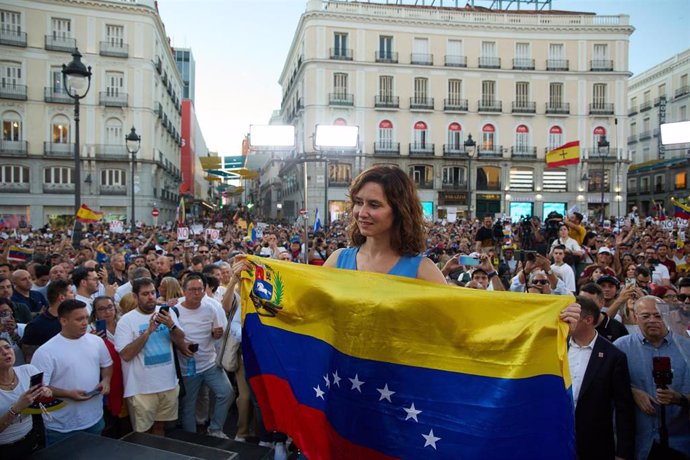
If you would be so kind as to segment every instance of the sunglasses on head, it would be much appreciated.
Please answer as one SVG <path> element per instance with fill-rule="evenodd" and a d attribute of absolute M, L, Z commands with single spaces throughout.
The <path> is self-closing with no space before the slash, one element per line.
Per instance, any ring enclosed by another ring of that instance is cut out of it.
<path fill-rule="evenodd" d="M 532 284 L 545 285 L 549 283 L 549 280 L 541 279 L 537 280 L 533 280 L 532 283 Z"/>

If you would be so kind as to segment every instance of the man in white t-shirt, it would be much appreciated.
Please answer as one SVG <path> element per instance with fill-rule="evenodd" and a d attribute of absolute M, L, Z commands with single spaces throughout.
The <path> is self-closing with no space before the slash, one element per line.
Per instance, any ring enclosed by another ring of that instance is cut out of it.
<path fill-rule="evenodd" d="M 168 309 L 161 310 L 156 304 L 156 293 L 154 281 L 149 278 L 139 278 L 132 281 L 132 290 L 138 301 L 138 307 L 124 315 L 118 322 L 115 335 L 115 347 L 122 359 L 124 393 L 133 427 L 136 432 L 147 432 L 164 437 L 164 425 L 166 421 L 176 420 L 178 415 L 178 396 L 179 390 L 172 344 L 181 349 L 183 354 L 191 356 L 184 339 L 185 335 L 177 319 L 176 314 Z"/>
<path fill-rule="evenodd" d="M 180 362 L 186 393 L 182 401 L 181 418 L 183 429 L 190 432 L 196 432 L 195 410 L 198 396 L 202 384 L 206 384 L 215 396 L 215 406 L 209 426 L 209 435 L 226 439 L 228 437 L 222 431 L 234 393 L 232 386 L 224 370 L 216 365 L 215 339 L 222 337 L 227 321 L 224 315 L 218 316 L 214 308 L 202 301 L 206 292 L 206 281 L 202 275 L 190 274 L 185 279 L 183 286 L 185 300 L 178 304 L 180 315 L 179 321 L 185 332 L 187 341 L 199 346 L 192 358 L 179 353 Z"/>
<path fill-rule="evenodd" d="M 557 245 L 552 250 L 552 254 L 554 262 L 551 266 L 551 270 L 563 281 L 568 291 L 574 295 L 576 290 L 575 276 L 572 267 L 564 262 L 565 254 L 565 246 L 561 245 Z"/>
<path fill-rule="evenodd" d="M 66 407 L 50 413 L 50 417 L 43 416 L 46 430 L 46 445 L 51 445 L 76 433 L 82 431 L 100 435 L 105 425 L 103 418 L 103 395 L 109 394 L 112 371 L 112 360 L 102 338 L 87 332 L 89 314 L 83 302 L 71 299 L 62 302 L 58 308 L 58 315 L 62 331 L 36 350 L 31 363 L 43 373 L 43 382 L 51 388 L 54 396 L 66 402 Z"/>

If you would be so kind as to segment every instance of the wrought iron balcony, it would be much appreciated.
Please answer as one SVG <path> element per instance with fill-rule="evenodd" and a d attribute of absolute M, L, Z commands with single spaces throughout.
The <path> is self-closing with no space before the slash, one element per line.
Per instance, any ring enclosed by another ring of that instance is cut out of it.
<path fill-rule="evenodd" d="M 44 87 L 44 101 L 51 103 L 74 104 L 74 100 L 70 97 L 62 87 Z"/>
<path fill-rule="evenodd" d="M 330 59 L 337 60 L 346 60 L 350 61 L 353 60 L 353 56 L 352 49 L 348 48 L 330 48 Z"/>
<path fill-rule="evenodd" d="M 27 101 L 27 86 L 10 82 L 2 81 L 0 84 L 0 98 L 5 99 Z"/>
<path fill-rule="evenodd" d="M 375 52 L 375 61 L 382 63 L 398 63 L 398 52 L 384 51 L 379 50 Z"/>
<path fill-rule="evenodd" d="M 105 92 L 99 92 L 99 101 L 100 105 L 107 107 L 128 107 L 128 98 L 127 93 L 119 92 L 107 91 Z"/>
<path fill-rule="evenodd" d="M 445 98 L 444 101 L 444 111 L 451 112 L 464 112 L 468 110 L 468 100 L 459 98 Z"/>
<path fill-rule="evenodd" d="M 466 56 L 452 55 L 445 55 L 445 66 L 450 67 L 467 67 L 467 60 Z"/>
<path fill-rule="evenodd" d="M 443 182 L 442 185 L 442 189 L 445 190 L 452 190 L 463 191 L 468 190 L 468 183 L 465 181 L 454 181 L 450 182 Z"/>
<path fill-rule="evenodd" d="M 350 93 L 329 93 L 329 105 L 336 106 L 354 106 L 354 95 Z"/>
<path fill-rule="evenodd" d="M 380 95 L 375 97 L 375 105 L 374 103 L 375 108 L 395 108 L 395 109 L 399 108 L 399 97 L 397 96 Z"/>
<path fill-rule="evenodd" d="M 19 156 L 23 156 L 27 155 L 28 151 L 28 145 L 27 141 L 18 141 L 4 140 L 0 140 L 0 154 L 6 155 Z"/>
<path fill-rule="evenodd" d="M 497 57 L 478 57 L 478 64 L 479 68 L 500 69 L 501 65 L 501 59 Z"/>
<path fill-rule="evenodd" d="M 433 65 L 433 54 L 423 53 L 412 53 L 410 59 L 410 63 L 416 65 Z"/>
<path fill-rule="evenodd" d="M 43 186 L 43 193 L 56 194 L 73 194 L 75 190 L 75 185 L 72 183 L 66 184 L 44 183 Z"/>
<path fill-rule="evenodd" d="M 589 115 L 614 115 L 614 103 L 589 103 Z"/>
<path fill-rule="evenodd" d="M 395 156 L 400 155 L 400 143 L 384 141 L 374 142 L 374 153 L 378 155 Z"/>
<path fill-rule="evenodd" d="M 513 58 L 513 69 L 518 70 L 535 70 L 535 60 L 528 58 Z"/>
<path fill-rule="evenodd" d="M 0 182 L 0 193 L 30 193 L 30 184 L 27 182 L 16 183 L 6 182 Z"/>
<path fill-rule="evenodd" d="M 156 70 L 159 75 L 162 73 L 162 62 L 160 56 L 156 56 L 154 65 Z"/>
<path fill-rule="evenodd" d="M 684 96 L 690 94 L 690 86 L 686 85 L 679 87 L 675 92 L 675 98 L 679 98 Z"/>
<path fill-rule="evenodd" d="M 631 116 L 632 116 L 638 113 L 638 107 L 636 106 L 631 106 L 630 108 L 629 106 L 628 115 Z"/>
<path fill-rule="evenodd" d="M 114 41 L 100 41 L 100 55 L 103 56 L 120 57 L 127 58 L 129 54 L 128 51 L 128 44 L 120 42 Z"/>
<path fill-rule="evenodd" d="M 434 110 L 434 98 L 418 97 L 410 97 L 410 110 Z"/>
<path fill-rule="evenodd" d="M 131 158 L 124 145 L 112 144 L 101 144 L 96 146 L 95 157 L 100 160 L 121 161 L 129 161 Z"/>
<path fill-rule="evenodd" d="M 415 181 L 415 184 L 418 189 L 433 189 L 433 181 Z"/>
<path fill-rule="evenodd" d="M 443 153 L 444 157 L 453 157 L 468 158 L 468 155 L 463 144 L 443 144 Z"/>
<path fill-rule="evenodd" d="M 3 27 L 0 31 L 0 44 L 5 45 L 21 47 L 27 47 L 27 33 L 23 32 L 11 30 L 5 30 Z"/>
<path fill-rule="evenodd" d="M 545 113 L 553 115 L 568 115 L 570 112 L 570 103 L 565 103 L 547 102 L 545 105 Z"/>
<path fill-rule="evenodd" d="M 590 60 L 590 67 L 591 71 L 613 71 L 613 60 L 605 59 L 600 59 L 596 60 Z"/>
<path fill-rule="evenodd" d="M 102 195 L 127 195 L 127 189 L 126 185 L 101 185 L 99 188 L 99 193 Z"/>
<path fill-rule="evenodd" d="M 502 157 L 503 149 L 501 145 L 496 145 L 492 146 L 488 146 L 484 147 L 478 146 L 478 158 L 498 158 Z"/>
<path fill-rule="evenodd" d="M 511 157 L 514 159 L 536 159 L 537 153 L 537 147 L 534 147 L 519 145 L 511 147 Z"/>
<path fill-rule="evenodd" d="M 156 102 L 154 111 L 159 119 L 162 119 L 164 114 L 162 106 L 160 103 L 161 102 Z"/>
<path fill-rule="evenodd" d="M 70 53 L 75 51 L 76 47 L 76 39 L 69 37 L 62 37 L 55 35 L 45 35 L 45 49 L 48 50 L 68 52 Z"/>
<path fill-rule="evenodd" d="M 569 71 L 569 60 L 563 59 L 547 59 L 546 64 L 546 71 Z"/>
<path fill-rule="evenodd" d="M 638 141 L 637 137 L 638 136 L 634 134 L 629 136 L 628 135 L 627 142 L 629 144 L 635 143 Z"/>
<path fill-rule="evenodd" d="M 644 140 L 649 139 L 652 137 L 652 133 L 651 130 L 644 130 L 646 131 L 641 131 L 639 135 L 639 139 L 640 141 Z"/>
<path fill-rule="evenodd" d="M 498 113 L 502 112 L 502 101 L 494 100 L 478 100 L 478 111 L 483 112 L 498 112 Z"/>
<path fill-rule="evenodd" d="M 650 101 L 646 101 L 640 104 L 640 112 L 644 112 L 652 109 L 652 102 Z"/>
<path fill-rule="evenodd" d="M 512 101 L 512 113 L 536 114 L 536 102 L 526 101 Z"/>
<path fill-rule="evenodd" d="M 409 143 L 409 152 L 410 156 L 433 156 L 435 151 L 433 143 Z"/>
<path fill-rule="evenodd" d="M 73 157 L 74 153 L 75 143 L 60 143 L 44 142 L 44 155 L 54 157 Z"/>

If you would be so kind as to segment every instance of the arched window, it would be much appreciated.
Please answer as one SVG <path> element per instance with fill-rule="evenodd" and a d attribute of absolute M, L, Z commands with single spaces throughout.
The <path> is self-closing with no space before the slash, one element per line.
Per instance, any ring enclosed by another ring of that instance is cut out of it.
<path fill-rule="evenodd" d="M 22 121 L 20 115 L 13 111 L 7 111 L 2 114 L 2 140 L 6 142 L 19 142 L 22 138 Z"/>
<path fill-rule="evenodd" d="M 563 131 L 561 127 L 556 125 L 557 126 L 552 126 L 549 130 L 547 147 L 549 151 L 557 148 L 564 144 L 563 139 Z"/>
<path fill-rule="evenodd" d="M 593 143 L 592 145 L 594 152 L 597 152 L 597 147 L 600 140 L 603 136 L 606 136 L 606 129 L 601 126 L 597 126 L 593 131 Z"/>
<path fill-rule="evenodd" d="M 433 188 L 433 167 L 429 165 L 411 165 L 409 168 L 409 175 L 418 188 L 427 188 L 425 189 Z"/>
<path fill-rule="evenodd" d="M 57 115 L 52 119 L 51 126 L 51 142 L 54 144 L 66 144 L 70 143 L 70 124 L 69 120 L 66 116 L 62 115 Z"/>
<path fill-rule="evenodd" d="M 124 170 L 118 169 L 105 169 L 101 171 L 101 185 L 107 187 L 122 187 L 126 186 L 126 174 Z"/>
<path fill-rule="evenodd" d="M 122 126 L 122 122 L 116 118 L 111 118 L 106 121 L 105 128 L 105 140 L 107 145 L 117 146 L 121 146 L 124 142 L 124 138 Z"/>
<path fill-rule="evenodd" d="M 481 150 L 485 152 L 493 152 L 495 148 L 495 127 L 491 124 L 485 124 L 482 129 L 482 133 Z"/>
<path fill-rule="evenodd" d="M 500 191 L 501 187 L 500 186 L 501 169 L 499 167 L 489 166 L 484 166 L 476 169 L 476 187 L 477 190 Z"/>
<path fill-rule="evenodd" d="M 413 140 L 414 138 L 414 147 L 417 148 L 422 149 L 426 148 L 429 134 L 428 131 L 428 127 L 426 123 L 422 121 L 419 121 L 414 124 Z"/>
<path fill-rule="evenodd" d="M 338 118 L 334 120 L 333 124 L 337 126 L 346 126 L 347 124 L 346 120 L 345 120 L 342 118 Z"/>
<path fill-rule="evenodd" d="M 518 125 L 515 131 L 515 153 L 524 154 L 529 153 L 529 148 L 530 144 L 529 139 L 529 130 L 527 126 L 523 124 Z"/>
<path fill-rule="evenodd" d="M 461 125 L 456 122 L 452 122 L 448 127 L 447 136 L 448 152 L 457 152 L 461 151 L 464 143 L 462 129 Z"/>
<path fill-rule="evenodd" d="M 378 130 L 378 142 L 381 147 L 386 148 L 391 148 L 393 143 L 393 124 L 388 120 L 383 120 L 379 123 Z"/>

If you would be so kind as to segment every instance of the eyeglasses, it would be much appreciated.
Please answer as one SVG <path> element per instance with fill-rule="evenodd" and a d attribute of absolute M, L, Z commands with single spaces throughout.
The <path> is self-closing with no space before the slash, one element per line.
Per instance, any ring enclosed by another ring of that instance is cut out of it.
<path fill-rule="evenodd" d="M 203 253 L 209 253 L 208 249 L 207 251 L 203 251 L 199 250 L 199 251 L 196 252 Z"/>
<path fill-rule="evenodd" d="M 533 284 L 544 285 L 549 284 L 549 280 L 541 279 L 537 280 L 533 280 L 532 283 Z"/>
<path fill-rule="evenodd" d="M 673 300 L 677 300 L 678 298 L 678 296 L 674 294 L 667 294 L 663 296 L 663 299 Z"/>
<path fill-rule="evenodd" d="M 682 294 L 677 294 L 677 296 L 676 296 L 679 301 L 684 302 L 688 299 L 690 298 L 690 295 L 680 293 Z"/>
<path fill-rule="evenodd" d="M 111 311 L 115 309 L 115 306 L 112 304 L 109 305 L 101 307 L 98 307 L 96 310 L 99 312 L 104 312 Z"/>
<path fill-rule="evenodd" d="M 199 287 L 193 288 L 189 287 L 184 290 L 191 292 L 201 292 L 205 289 L 203 287 Z"/>

